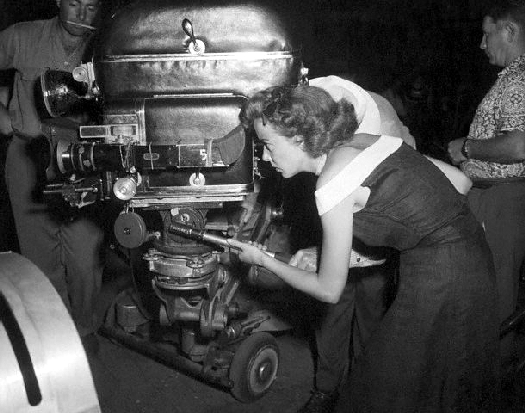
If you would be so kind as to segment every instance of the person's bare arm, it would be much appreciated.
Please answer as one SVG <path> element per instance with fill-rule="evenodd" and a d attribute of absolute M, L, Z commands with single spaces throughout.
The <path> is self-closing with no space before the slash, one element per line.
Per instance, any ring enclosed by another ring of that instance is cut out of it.
<path fill-rule="evenodd" d="M 435 164 L 445 175 L 453 185 L 460 194 L 466 195 L 472 186 L 472 181 L 458 168 L 441 161 L 425 155 L 425 157 Z"/>
<path fill-rule="evenodd" d="M 507 164 L 515 163 L 525 161 L 525 113 L 523 110 L 523 99 L 525 99 L 525 81 L 518 80 L 510 83 L 503 92 L 504 99 L 499 103 L 498 129 L 494 133 L 489 139 L 475 139 L 461 138 L 451 141 L 448 146 L 448 151 L 451 159 L 454 164 L 458 164 L 469 159 Z"/>
<path fill-rule="evenodd" d="M 232 246 L 240 248 L 239 258 L 244 262 L 262 266 L 274 273 L 291 286 L 323 302 L 337 303 L 346 283 L 349 265 L 353 230 L 353 207 L 355 203 L 353 198 L 350 196 L 322 216 L 323 232 L 323 246 L 319 271 L 305 271 L 272 258 L 255 246 L 235 240 L 228 240 Z"/>
<path fill-rule="evenodd" d="M 13 132 L 13 130 L 10 116 L 7 107 L 2 103 L 0 103 L 0 136 L 11 136 Z"/>
<path fill-rule="evenodd" d="M 469 158 L 500 163 L 507 164 L 525 161 L 525 131 L 518 130 L 514 130 L 497 135 L 494 139 L 478 140 L 470 139 L 467 144 Z M 462 154 L 461 150 L 464 144 L 466 138 L 460 138 L 449 143 L 449 154 L 453 162 L 456 164 L 468 159 Z"/>

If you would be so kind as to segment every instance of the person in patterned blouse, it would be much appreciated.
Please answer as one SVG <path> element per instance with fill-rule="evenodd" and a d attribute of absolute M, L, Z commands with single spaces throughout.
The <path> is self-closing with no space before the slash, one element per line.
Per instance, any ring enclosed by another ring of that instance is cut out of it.
<path fill-rule="evenodd" d="M 516 308 L 520 271 L 525 255 L 525 0 L 505 0 L 494 3 L 484 17 L 482 26 L 483 34 L 480 48 L 486 53 L 490 64 L 504 68 L 499 74 L 495 83 L 478 106 L 467 137 L 454 140 L 449 143 L 448 150 L 452 162 L 458 165 L 473 182 L 473 187 L 467 196 L 472 210 L 485 229 L 487 240 L 492 252 L 496 268 L 500 321 L 504 321 Z M 512 335 L 502 339 L 501 348 L 504 364 L 512 361 L 514 355 Z"/>

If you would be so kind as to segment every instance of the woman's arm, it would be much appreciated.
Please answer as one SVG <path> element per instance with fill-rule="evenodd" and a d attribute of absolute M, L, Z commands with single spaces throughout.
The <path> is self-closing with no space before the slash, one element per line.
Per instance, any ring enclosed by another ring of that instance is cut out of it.
<path fill-rule="evenodd" d="M 470 189 L 472 185 L 472 181 L 458 168 L 448 164 L 444 162 L 430 157 L 425 155 L 426 158 L 428 159 L 441 170 L 450 181 L 459 193 L 466 195 Z"/>
<path fill-rule="evenodd" d="M 345 286 L 347 278 L 352 244 L 353 228 L 353 208 L 355 203 L 353 197 L 350 196 L 322 216 L 323 234 L 323 245 L 320 265 L 318 273 L 311 271 L 305 271 L 279 261 L 266 254 L 257 247 L 235 240 L 229 240 L 230 245 L 241 248 L 239 257 L 243 262 L 262 266 L 274 273 L 291 286 L 321 301 L 333 303 L 337 303 Z"/>

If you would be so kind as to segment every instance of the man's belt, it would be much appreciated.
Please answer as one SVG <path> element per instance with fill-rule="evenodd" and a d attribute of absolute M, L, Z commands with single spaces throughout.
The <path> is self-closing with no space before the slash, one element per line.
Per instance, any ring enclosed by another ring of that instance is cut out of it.
<path fill-rule="evenodd" d="M 509 184 L 521 183 L 525 184 L 525 177 L 510 177 L 506 178 L 494 178 L 472 179 L 473 184 L 471 188 L 486 189 L 490 188 L 496 185 Z"/>

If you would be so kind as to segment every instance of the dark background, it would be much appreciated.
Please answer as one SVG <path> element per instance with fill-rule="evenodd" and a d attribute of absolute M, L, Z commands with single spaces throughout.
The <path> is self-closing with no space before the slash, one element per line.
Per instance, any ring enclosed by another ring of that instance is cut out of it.
<path fill-rule="evenodd" d="M 310 77 L 338 74 L 349 78 L 369 90 L 381 93 L 390 98 L 402 119 L 415 137 L 420 151 L 445 160 L 448 141 L 466 134 L 475 108 L 494 80 L 498 69 L 490 67 L 484 54 L 479 48 L 484 1 L 476 0 L 346 0 L 287 0 L 290 16 L 295 22 L 294 29 L 302 45 L 305 65 L 310 69 Z M 52 17 L 57 13 L 56 1 L 52 0 L 0 0 L 0 30 L 18 21 Z M 17 249 L 16 238 L 13 228 L 3 177 L 4 158 L 7 142 L 4 138 L 0 143 L 0 237 L 0 250 Z M 128 0 L 103 0 L 104 14 L 111 13 L 131 1 Z M 0 85 L 11 85 L 11 72 L 0 72 Z M 272 0 L 282 6 L 283 0 Z M 187 1 L 193 5 L 199 2 Z"/>

